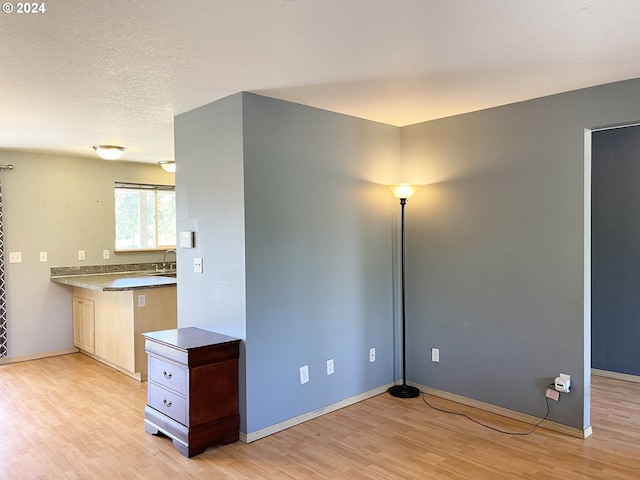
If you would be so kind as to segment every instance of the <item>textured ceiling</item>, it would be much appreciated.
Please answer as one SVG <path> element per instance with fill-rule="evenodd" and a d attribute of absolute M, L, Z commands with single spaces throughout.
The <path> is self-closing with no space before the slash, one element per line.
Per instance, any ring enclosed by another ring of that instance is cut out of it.
<path fill-rule="evenodd" d="M 618 80 L 640 77 L 640 2 L 636 0 L 267 0 L 109 0 L 47 0 L 44 13 L 28 14 L 10 13 L 0 13 L 0 149 L 38 151 L 89 156 L 93 144 L 114 144 L 126 146 L 125 160 L 154 161 L 173 158 L 173 116 L 243 90 L 399 126 Z"/>

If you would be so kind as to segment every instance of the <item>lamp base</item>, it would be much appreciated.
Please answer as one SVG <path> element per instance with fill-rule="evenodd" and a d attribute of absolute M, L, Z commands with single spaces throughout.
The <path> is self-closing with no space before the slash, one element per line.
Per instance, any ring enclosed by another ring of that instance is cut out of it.
<path fill-rule="evenodd" d="M 399 398 L 414 398 L 419 396 L 420 392 L 418 388 L 404 384 L 400 385 L 396 385 L 389 388 L 389 393 L 393 396 Z"/>

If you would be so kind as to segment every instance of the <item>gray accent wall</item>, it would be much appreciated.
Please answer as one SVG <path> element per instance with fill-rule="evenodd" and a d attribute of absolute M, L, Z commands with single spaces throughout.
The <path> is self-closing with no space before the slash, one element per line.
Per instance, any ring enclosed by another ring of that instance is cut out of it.
<path fill-rule="evenodd" d="M 195 231 L 195 245 L 193 249 L 178 248 L 178 325 L 202 327 L 214 325 L 217 332 L 239 338 L 246 338 L 245 257 L 245 208 L 242 119 L 242 94 L 237 94 L 175 117 L 177 231 Z M 203 274 L 194 274 L 192 260 L 196 257 L 203 258 Z"/>
<path fill-rule="evenodd" d="M 640 234 L 640 126 L 626 127 L 593 132 L 592 244 L 592 366 L 597 369 L 640 376 L 640 321 L 638 313 L 640 309 Z"/>
<path fill-rule="evenodd" d="M 175 117 L 177 230 L 194 232 L 195 240 L 193 249 L 177 248 L 178 270 L 178 327 L 198 327 L 242 339 L 246 339 L 246 320 L 244 186 L 242 113 L 242 94 L 237 94 Z M 241 430 L 246 431 L 243 425 L 246 417 L 245 342 L 241 342 L 239 368 L 239 405 L 241 414 Z M 193 270 L 193 258 L 202 258 L 203 274 L 196 274 Z"/>
<path fill-rule="evenodd" d="M 166 184 L 173 184 L 174 175 L 163 171 L 158 165 L 118 161 L 110 162 L 101 159 L 7 151 L 0 151 L 0 164 L 13 164 L 14 170 L 2 172 L 8 331 L 8 361 L 36 357 L 73 349 L 72 328 L 72 288 L 50 282 L 50 267 L 85 265 L 120 264 L 158 261 L 162 259 L 163 253 L 148 252 L 115 254 L 114 183 L 118 181 Z M 22 263 L 9 263 L 9 252 L 22 252 Z M 48 252 L 48 262 L 41 263 L 38 256 L 41 251 Z M 86 261 L 77 260 L 77 251 L 83 249 L 86 254 Z M 106 249 L 111 250 L 110 259 L 102 260 L 102 252 Z"/>
<path fill-rule="evenodd" d="M 202 255 L 206 273 L 179 272 L 179 326 L 202 327 L 243 338 L 240 381 L 241 393 L 241 431 L 251 433 L 393 382 L 394 357 L 393 248 L 392 226 L 396 201 L 383 185 L 398 172 L 399 130 L 394 127 L 242 92 L 176 117 L 176 147 L 179 230 L 192 229 L 196 232 L 196 250 L 180 249 L 179 264 L 188 265 L 191 256 Z M 308 364 L 310 381 L 301 386 L 298 368 Z M 334 358 L 335 374 L 326 376 L 326 360 Z M 376 348 L 376 362 L 369 363 L 369 348 Z"/>
<path fill-rule="evenodd" d="M 414 180 L 428 185 L 411 200 L 408 233 L 408 378 L 420 384 L 540 417 L 545 414 L 544 387 L 560 372 L 572 375 L 573 391 L 551 406 L 550 419 L 583 430 L 590 426 L 590 136 L 586 130 L 614 124 L 637 122 L 640 118 L 640 81 L 634 80 L 570 92 L 402 128 L 401 135 L 403 171 L 412 173 Z M 440 363 L 430 362 L 430 348 L 440 347 Z"/>
<path fill-rule="evenodd" d="M 392 267 L 393 253 L 391 230 L 395 201 L 389 190 L 375 181 L 383 182 L 397 163 L 399 131 L 394 127 L 250 94 L 244 94 L 247 306 L 247 429 L 251 432 L 391 383 L 393 379 L 393 298 Z M 309 365 L 310 383 L 301 386 L 299 379 L 299 366 Z M 326 376 L 326 360 L 332 358 L 335 363 L 335 374 Z M 369 364 L 368 351 L 376 347 L 376 362 Z"/>
<path fill-rule="evenodd" d="M 407 204 L 407 271 L 408 381 L 538 417 L 545 415 L 544 387 L 560 372 L 572 375 L 573 391 L 551 406 L 550 419 L 584 431 L 590 426 L 591 309 L 591 129 L 640 122 L 640 80 L 629 80 L 400 128 L 245 93 L 237 94 L 176 117 L 178 229 L 196 232 L 195 249 L 178 249 L 178 325 L 199 326 L 241 338 L 241 431 L 251 433 L 386 386 L 398 379 L 399 363 L 397 249 L 399 205 L 383 185 L 405 181 L 426 184 Z M 112 188 L 114 180 L 165 183 L 173 177 L 156 166 L 83 158 L 0 151 L 0 163 L 13 163 L 16 169 L 2 174 L 6 251 L 23 251 L 23 264 L 6 264 L 10 359 L 72 348 L 70 289 L 49 282 L 49 267 L 77 265 L 77 249 L 86 249 L 88 264 L 154 261 L 158 254 L 118 255 L 102 262 L 101 251 L 113 246 Z M 309 365 L 310 383 L 300 385 L 298 367 Z M 204 274 L 193 273 L 194 257 L 204 258 Z M 325 367 L 327 358 L 335 360 L 335 373 L 327 377 Z M 440 348 L 440 363 L 430 362 L 431 347 Z M 49 263 L 39 264 L 38 251 L 49 251 Z M 376 347 L 376 363 L 368 363 L 368 349 Z"/>

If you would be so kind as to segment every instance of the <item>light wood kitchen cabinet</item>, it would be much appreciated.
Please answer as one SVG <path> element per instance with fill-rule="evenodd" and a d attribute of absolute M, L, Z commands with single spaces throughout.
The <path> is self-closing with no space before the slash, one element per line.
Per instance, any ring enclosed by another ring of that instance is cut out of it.
<path fill-rule="evenodd" d="M 142 381 L 147 378 L 147 361 L 142 333 L 152 331 L 177 328 L 177 307 L 176 286 L 171 287 L 112 291 L 103 291 L 74 287 L 74 344 L 77 324 L 75 320 L 77 311 L 79 317 L 86 314 L 87 306 L 84 302 L 94 302 L 94 338 L 92 350 L 76 344 L 83 352 L 102 362 L 107 364 L 132 377 Z M 75 298 L 83 298 L 83 303 L 76 306 Z M 76 333 L 80 334 L 80 327 Z"/>
<path fill-rule="evenodd" d="M 95 350 L 95 345 L 94 341 L 95 335 L 95 302 L 78 296 L 73 296 L 73 323 L 74 345 L 84 351 L 93 354 Z"/>

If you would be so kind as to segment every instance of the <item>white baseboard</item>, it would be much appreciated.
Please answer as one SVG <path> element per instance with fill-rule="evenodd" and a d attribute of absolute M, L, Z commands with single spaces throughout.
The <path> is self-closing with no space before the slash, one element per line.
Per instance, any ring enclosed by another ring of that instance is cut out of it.
<path fill-rule="evenodd" d="M 74 348 L 56 351 L 44 353 L 25 356 L 19 357 L 10 357 L 0 358 L 0 364 L 6 364 L 22 362 L 57 356 L 75 353 L 80 351 L 74 347 Z"/>
<path fill-rule="evenodd" d="M 357 403 L 385 392 L 394 384 L 389 384 L 363 393 L 309 412 L 254 432 L 248 433 L 240 432 L 240 441 L 246 443 L 250 443 L 265 437 L 326 414 Z"/>
<path fill-rule="evenodd" d="M 537 417 L 526 414 L 483 402 L 458 395 L 417 384 L 412 384 L 425 393 L 486 411 L 533 425 L 537 424 L 542 419 Z M 546 420 L 540 424 L 540 428 L 543 428 L 565 434 L 570 436 L 584 439 L 588 437 L 592 434 L 592 427 L 590 426 L 584 429 L 581 429 Z"/>
<path fill-rule="evenodd" d="M 240 431 L 240 442 L 249 443 L 323 415 L 359 402 L 385 392 L 394 384 L 384 386 L 307 413 L 248 434 Z M 532 425 L 539 423 L 541 418 L 508 409 L 451 393 L 412 383 L 416 387 L 425 393 L 496 414 Z M 592 435 L 593 431 L 591 426 L 581 429 L 546 420 L 539 427 L 578 438 L 585 439 Z"/>
<path fill-rule="evenodd" d="M 640 383 L 640 376 L 633 375 L 615 372 L 596 369 L 591 368 L 591 372 L 593 376 L 594 375 L 616 379 L 621 380 L 637 383 Z"/>

